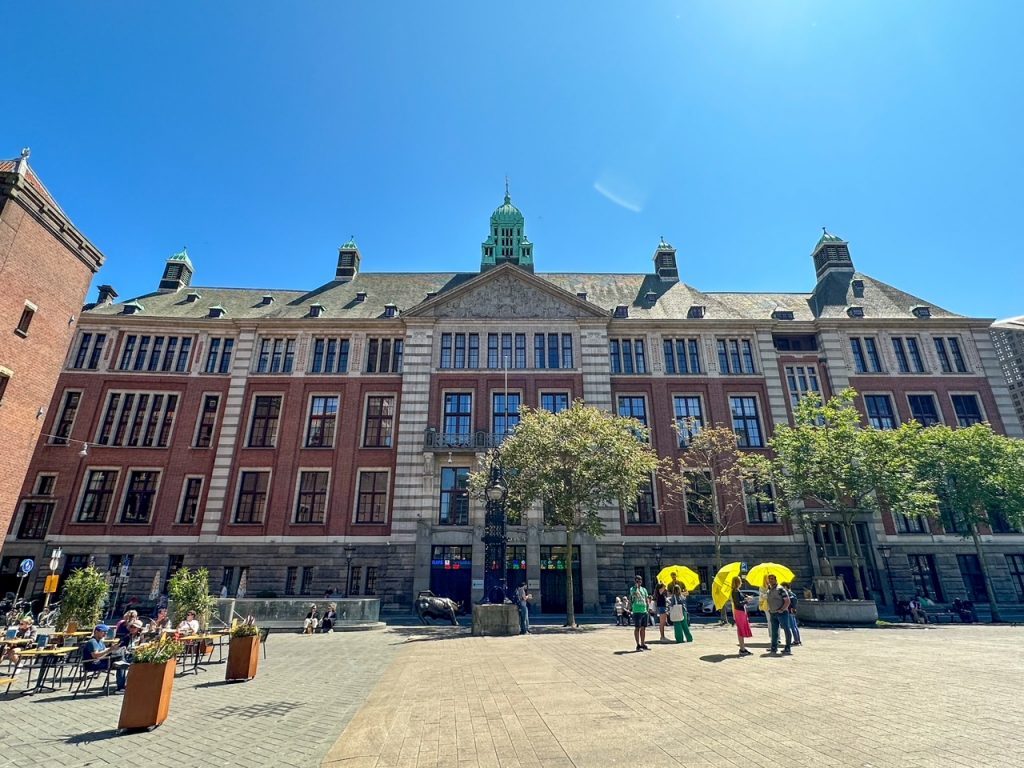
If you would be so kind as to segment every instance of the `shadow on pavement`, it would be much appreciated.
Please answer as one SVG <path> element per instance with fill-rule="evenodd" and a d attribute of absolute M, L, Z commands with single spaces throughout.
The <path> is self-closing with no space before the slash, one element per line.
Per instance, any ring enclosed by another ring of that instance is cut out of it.
<path fill-rule="evenodd" d="M 700 656 L 699 660 L 710 663 L 719 663 L 729 659 L 738 659 L 743 658 L 738 654 L 733 654 L 729 655 L 721 654 L 712 654 L 710 655 Z"/>
<path fill-rule="evenodd" d="M 72 745 L 82 744 L 86 744 L 118 737 L 119 733 L 115 728 L 110 730 L 96 731 L 74 735 L 67 738 L 64 743 Z"/>
<path fill-rule="evenodd" d="M 401 643 L 392 643 L 392 645 L 405 643 L 463 639 L 472 637 L 472 626 L 438 626 L 421 625 L 417 626 L 390 626 L 387 631 L 402 638 Z M 578 635 L 595 631 L 601 627 L 588 625 L 579 625 L 575 628 L 543 625 L 539 626 L 533 625 L 530 632 L 531 635 L 556 635 L 571 634 Z M 511 635 L 511 638 L 519 635 Z"/>

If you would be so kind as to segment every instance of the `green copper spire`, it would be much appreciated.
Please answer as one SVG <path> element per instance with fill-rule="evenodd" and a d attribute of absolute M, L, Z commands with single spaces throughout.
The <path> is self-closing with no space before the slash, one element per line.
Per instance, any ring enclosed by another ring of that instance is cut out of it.
<path fill-rule="evenodd" d="M 504 201 L 491 215 L 489 235 L 482 245 L 481 272 L 507 262 L 515 264 L 531 272 L 534 268 L 532 249 L 532 244 L 525 235 L 524 218 L 520 211 L 511 201 L 507 176 Z"/>

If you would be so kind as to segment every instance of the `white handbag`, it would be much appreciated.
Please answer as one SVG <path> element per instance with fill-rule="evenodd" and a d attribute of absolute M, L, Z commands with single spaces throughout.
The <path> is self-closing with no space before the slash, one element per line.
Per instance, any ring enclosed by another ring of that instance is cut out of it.
<path fill-rule="evenodd" d="M 681 622 L 684 618 L 684 610 L 682 604 L 676 603 L 670 607 L 669 614 L 669 619 L 673 622 Z"/>

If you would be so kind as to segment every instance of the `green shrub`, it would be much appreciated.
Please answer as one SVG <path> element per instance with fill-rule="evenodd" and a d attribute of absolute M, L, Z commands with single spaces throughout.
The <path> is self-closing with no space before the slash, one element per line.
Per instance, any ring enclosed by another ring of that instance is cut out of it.
<path fill-rule="evenodd" d="M 207 569 L 201 568 L 191 571 L 183 566 L 172 576 L 167 585 L 168 594 L 174 608 L 173 623 L 177 625 L 186 618 L 187 612 L 194 609 L 201 629 L 206 627 L 217 600 L 209 594 L 209 582 Z"/>
<path fill-rule="evenodd" d="M 66 629 L 68 623 L 74 621 L 83 629 L 90 629 L 100 621 L 102 614 L 102 607 L 108 595 L 109 587 L 105 576 L 92 565 L 73 571 L 64 583 L 59 620 L 61 629 Z"/>

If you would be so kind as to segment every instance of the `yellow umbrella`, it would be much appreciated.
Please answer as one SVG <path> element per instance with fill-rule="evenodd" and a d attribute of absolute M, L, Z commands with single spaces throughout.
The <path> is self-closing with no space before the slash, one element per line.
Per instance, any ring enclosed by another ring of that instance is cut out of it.
<path fill-rule="evenodd" d="M 694 590 L 700 585 L 700 577 L 694 570 L 682 565 L 671 565 L 662 569 L 657 576 L 657 581 L 667 586 L 671 592 L 673 582 L 677 582 L 683 586 L 688 592 Z"/>
<path fill-rule="evenodd" d="M 712 587 L 712 596 L 716 609 L 721 610 L 724 605 L 730 600 L 732 592 L 732 579 L 740 575 L 741 567 L 741 562 L 734 562 L 725 565 L 719 570 L 714 579 Z"/>
<path fill-rule="evenodd" d="M 768 562 L 759 564 L 750 569 L 746 576 L 746 580 L 752 585 L 759 588 L 764 586 L 766 579 L 768 575 L 775 575 L 780 583 L 792 582 L 795 578 L 794 572 L 786 566 L 775 563 Z"/>

